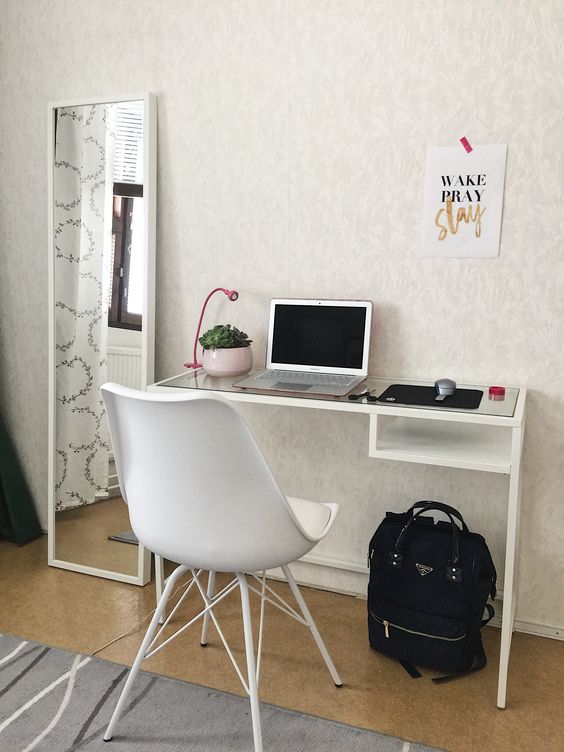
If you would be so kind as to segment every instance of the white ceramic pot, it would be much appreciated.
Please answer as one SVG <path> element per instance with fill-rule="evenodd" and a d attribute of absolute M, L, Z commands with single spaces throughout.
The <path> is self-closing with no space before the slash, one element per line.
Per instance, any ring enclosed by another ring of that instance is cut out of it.
<path fill-rule="evenodd" d="M 250 345 L 245 347 L 216 349 L 204 350 L 203 355 L 202 364 L 205 372 L 211 376 L 235 376 L 247 374 L 251 369 L 254 362 Z"/>

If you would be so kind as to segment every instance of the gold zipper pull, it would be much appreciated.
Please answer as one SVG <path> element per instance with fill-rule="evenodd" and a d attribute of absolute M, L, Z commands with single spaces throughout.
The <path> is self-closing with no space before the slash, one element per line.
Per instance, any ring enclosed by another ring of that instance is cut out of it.
<path fill-rule="evenodd" d="M 385 632 L 385 637 L 388 638 L 389 638 L 389 623 L 387 620 L 383 620 L 383 624 Z"/>

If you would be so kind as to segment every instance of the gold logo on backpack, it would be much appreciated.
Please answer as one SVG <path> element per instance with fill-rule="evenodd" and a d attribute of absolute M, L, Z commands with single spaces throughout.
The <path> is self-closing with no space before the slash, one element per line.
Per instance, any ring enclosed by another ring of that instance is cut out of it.
<path fill-rule="evenodd" d="M 433 568 L 424 564 L 416 563 L 416 566 L 420 574 L 423 576 L 433 571 Z"/>

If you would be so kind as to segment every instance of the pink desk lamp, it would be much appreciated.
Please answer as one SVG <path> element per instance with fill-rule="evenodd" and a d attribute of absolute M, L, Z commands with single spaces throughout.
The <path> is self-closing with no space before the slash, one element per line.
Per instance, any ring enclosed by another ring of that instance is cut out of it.
<path fill-rule="evenodd" d="M 202 321 L 207 304 L 211 297 L 217 292 L 221 291 L 227 296 L 229 300 L 233 302 L 237 300 L 239 295 L 237 291 L 227 289 L 222 287 L 218 287 L 211 291 L 206 298 L 202 307 L 194 342 L 193 353 L 193 362 L 184 364 L 185 367 L 195 369 L 201 367 L 201 363 L 197 362 L 197 347 Z"/>

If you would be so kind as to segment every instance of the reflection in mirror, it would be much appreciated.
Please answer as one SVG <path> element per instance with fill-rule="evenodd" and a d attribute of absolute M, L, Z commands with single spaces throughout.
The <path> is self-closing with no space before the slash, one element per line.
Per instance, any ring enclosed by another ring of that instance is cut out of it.
<path fill-rule="evenodd" d="M 108 429 L 99 388 L 106 380 L 141 389 L 153 380 L 155 149 L 155 99 L 149 95 L 116 100 L 50 104 L 51 284 L 51 333 L 50 492 L 50 564 L 141 584 L 148 580 L 148 553 L 138 547 L 131 533 L 127 507 L 120 496 Z"/>

